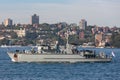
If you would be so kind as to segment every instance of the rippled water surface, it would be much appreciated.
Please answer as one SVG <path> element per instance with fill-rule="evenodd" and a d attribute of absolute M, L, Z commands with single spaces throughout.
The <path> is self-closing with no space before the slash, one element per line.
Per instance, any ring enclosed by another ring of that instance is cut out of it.
<path fill-rule="evenodd" d="M 114 51 L 116 57 L 114 58 L 112 62 L 108 63 L 76 63 L 72 64 L 68 63 L 15 63 L 11 62 L 9 57 L 8 56 L 6 52 L 7 52 L 7 48 L 0 48 L 0 80 L 120 80 L 120 49 L 96 49 L 97 51 L 101 51 L 101 50 L 106 52 L 106 53 L 110 54 L 111 51 Z M 25 49 L 23 48 L 29 49 L 28 47 L 22 47 L 17 49 Z M 11 50 L 15 50 L 17 48 L 11 48 Z"/>

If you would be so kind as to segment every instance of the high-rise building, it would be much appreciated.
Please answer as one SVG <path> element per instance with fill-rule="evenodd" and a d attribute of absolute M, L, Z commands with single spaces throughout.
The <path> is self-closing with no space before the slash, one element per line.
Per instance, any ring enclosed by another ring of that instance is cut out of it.
<path fill-rule="evenodd" d="M 83 30 L 85 30 L 85 29 L 87 26 L 87 21 L 85 19 L 81 19 L 80 23 L 79 24 L 79 28 Z"/>
<path fill-rule="evenodd" d="M 4 23 L 5 26 L 12 26 L 13 24 L 13 20 L 9 18 L 5 20 Z"/>
<path fill-rule="evenodd" d="M 39 23 L 39 15 L 38 17 L 35 13 L 32 17 L 31 21 L 33 26 L 34 24 L 38 25 Z"/>

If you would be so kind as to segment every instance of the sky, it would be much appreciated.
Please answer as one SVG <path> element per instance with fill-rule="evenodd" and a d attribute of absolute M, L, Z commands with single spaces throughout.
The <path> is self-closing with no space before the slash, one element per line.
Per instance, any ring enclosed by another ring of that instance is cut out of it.
<path fill-rule="evenodd" d="M 20 23 L 26 24 L 30 24 L 31 22 L 31 17 L 34 13 L 35 14 L 39 15 L 40 21 L 40 23 L 50 23 L 50 24 L 54 23 L 63 22 L 67 22 L 68 24 L 73 23 L 79 24 L 79 23 L 81 19 L 85 19 L 87 21 L 88 25 L 108 26 L 111 27 L 115 26 L 120 27 L 120 0 L 0 0 L 0 23 L 4 22 L 5 19 L 10 18 L 14 21 L 15 24 Z"/>

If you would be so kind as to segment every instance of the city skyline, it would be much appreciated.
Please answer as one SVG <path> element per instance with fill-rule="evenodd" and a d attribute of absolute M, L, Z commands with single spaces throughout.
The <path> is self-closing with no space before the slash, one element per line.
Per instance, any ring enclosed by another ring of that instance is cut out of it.
<path fill-rule="evenodd" d="M 107 26 L 113 27 L 114 26 L 120 27 L 120 22 L 119 24 L 120 18 L 120 10 L 119 12 L 120 6 L 120 1 L 118 0 L 18 0 L 4 0 L 0 1 L 0 12 L 1 10 L 0 17 L 0 23 L 1 23 L 7 18 L 11 18 L 15 24 L 20 23 L 30 24 L 30 15 L 31 17 L 34 13 L 35 14 L 39 15 L 40 21 L 40 23 L 55 23 L 60 22 L 75 23 L 79 24 L 80 20 L 83 19 L 87 20 L 89 26 L 90 25 Z"/>

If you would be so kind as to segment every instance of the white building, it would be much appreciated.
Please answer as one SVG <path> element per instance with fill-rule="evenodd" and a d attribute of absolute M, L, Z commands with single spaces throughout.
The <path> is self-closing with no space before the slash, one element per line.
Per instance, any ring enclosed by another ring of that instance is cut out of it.
<path fill-rule="evenodd" d="M 25 37 L 26 35 L 26 30 L 25 29 L 22 29 L 18 30 L 14 30 L 14 32 L 16 32 L 19 38 L 20 37 Z"/>

